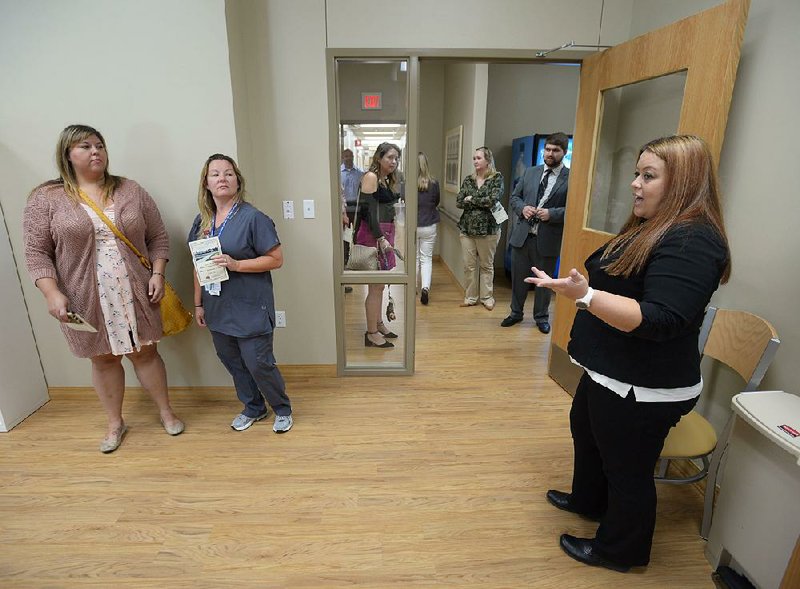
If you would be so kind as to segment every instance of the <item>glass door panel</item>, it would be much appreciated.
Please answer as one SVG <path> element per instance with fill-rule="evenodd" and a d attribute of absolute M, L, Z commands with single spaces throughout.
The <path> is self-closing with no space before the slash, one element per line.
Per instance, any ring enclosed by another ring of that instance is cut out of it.
<path fill-rule="evenodd" d="M 602 92 L 601 115 L 595 159 L 594 173 L 587 225 L 590 229 L 616 234 L 630 215 L 632 200 L 630 184 L 640 147 L 653 138 L 675 134 L 678 129 L 686 79 L 686 70 L 619 87 L 606 89 Z"/>
<path fill-rule="evenodd" d="M 416 163 L 415 157 L 409 160 L 406 152 L 409 103 L 408 59 L 368 59 L 340 58 L 335 60 L 338 118 L 337 123 L 340 160 L 338 167 L 339 198 L 337 206 L 345 209 L 341 224 L 342 234 L 337 251 L 342 269 L 338 285 L 339 367 L 345 373 L 364 373 L 409 371 L 413 369 L 413 344 L 409 339 L 406 291 L 409 280 L 406 255 L 411 254 L 409 234 L 413 235 L 414 226 L 407 227 L 404 197 L 408 162 Z M 389 270 L 347 270 L 351 244 L 369 239 L 366 235 L 358 236 L 358 226 L 367 227 L 368 196 L 359 195 L 359 177 L 371 170 L 379 170 L 373 157 L 381 144 L 394 145 L 400 153 L 395 184 L 389 187 L 396 196 L 394 203 L 382 206 L 382 233 L 394 236 L 395 252 Z M 390 336 L 376 335 L 373 331 L 390 332 Z M 349 229 L 353 231 L 351 242 L 347 241 Z"/>

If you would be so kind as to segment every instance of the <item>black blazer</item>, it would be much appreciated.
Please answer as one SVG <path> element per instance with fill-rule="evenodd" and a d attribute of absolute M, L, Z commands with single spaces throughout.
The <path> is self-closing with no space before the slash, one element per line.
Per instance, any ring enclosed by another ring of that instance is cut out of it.
<path fill-rule="evenodd" d="M 564 165 L 543 208 L 548 208 L 551 218 L 546 222 L 540 221 L 537 236 L 537 248 L 540 255 L 546 257 L 557 257 L 560 253 L 568 187 L 569 169 Z M 528 168 L 522 178 L 515 187 L 510 197 L 509 203 L 511 211 L 510 216 L 513 222 L 508 239 L 509 243 L 514 247 L 522 247 L 529 233 L 530 225 L 522 216 L 522 210 L 525 205 L 538 206 L 538 188 L 545 168 L 544 164 Z"/>
<path fill-rule="evenodd" d="M 586 368 L 623 382 L 650 388 L 674 388 L 696 385 L 700 380 L 700 355 L 698 349 L 698 339 L 705 309 L 718 285 L 728 259 L 727 247 L 712 226 L 703 223 L 670 229 L 653 251 L 643 270 L 627 279 L 608 275 L 604 269 L 609 261 L 599 261 L 604 248 L 597 250 L 586 261 L 589 283 L 594 288 L 634 299 L 639 301 L 643 319 L 639 327 L 628 333 L 613 328 L 586 310 L 578 310 L 573 325 L 568 349 L 569 355 Z"/>

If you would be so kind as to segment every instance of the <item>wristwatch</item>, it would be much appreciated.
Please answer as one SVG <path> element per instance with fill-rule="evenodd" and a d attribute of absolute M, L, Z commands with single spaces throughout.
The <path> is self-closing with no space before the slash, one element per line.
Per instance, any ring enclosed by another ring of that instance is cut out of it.
<path fill-rule="evenodd" d="M 586 294 L 581 298 L 575 300 L 575 304 L 578 309 L 585 309 L 583 310 L 589 309 L 594 292 L 593 288 L 589 287 Z"/>

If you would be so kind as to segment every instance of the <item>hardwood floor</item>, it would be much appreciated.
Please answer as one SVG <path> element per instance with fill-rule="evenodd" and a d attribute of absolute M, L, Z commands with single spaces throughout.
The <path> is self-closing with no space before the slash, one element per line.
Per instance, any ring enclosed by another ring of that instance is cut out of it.
<path fill-rule="evenodd" d="M 498 324 L 507 313 L 509 288 L 498 278 L 496 310 L 457 307 L 462 294 L 443 267 L 436 265 L 430 306 L 418 308 L 417 373 L 412 377 L 334 377 L 333 367 L 284 367 L 295 414 L 295 429 L 281 437 L 272 432 L 270 418 L 241 433 L 228 427 L 239 406 L 232 390 L 172 390 L 173 404 L 187 423 L 186 433 L 173 439 L 165 434 L 150 400 L 138 390 L 128 391 L 125 415 L 131 429 L 119 451 L 104 456 L 96 449 L 105 429 L 102 411 L 91 389 L 52 390 L 52 401 L 0 440 L 0 588 L 47 588 L 408 587 L 506 588 L 713 587 L 698 532 L 702 499 L 692 487 L 659 486 L 659 513 L 651 566 L 625 575 L 587 567 L 564 556 L 557 543 L 562 531 L 590 537 L 597 525 L 551 507 L 543 497 L 548 488 L 570 489 L 572 450 L 567 418 L 571 398 L 546 376 L 547 337 L 540 334 L 531 321 L 504 330 Z"/>

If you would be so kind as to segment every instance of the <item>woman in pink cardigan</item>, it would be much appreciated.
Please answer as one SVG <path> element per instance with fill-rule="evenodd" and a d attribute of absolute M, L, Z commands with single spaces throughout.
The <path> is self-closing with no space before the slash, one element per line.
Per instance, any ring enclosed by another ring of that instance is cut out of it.
<path fill-rule="evenodd" d="M 74 356 L 92 359 L 92 382 L 108 417 L 108 431 L 100 446 L 101 452 L 108 453 L 118 449 L 127 430 L 122 414 L 125 380 L 122 357 L 128 357 L 142 386 L 148 391 L 159 410 L 161 423 L 169 435 L 179 435 L 185 426 L 176 416 L 169 403 L 165 365 L 155 346 L 162 336 L 159 303 L 164 293 L 164 273 L 169 251 L 168 236 L 156 205 L 148 193 L 133 181 L 109 174 L 105 142 L 99 131 L 84 125 L 72 125 L 62 130 L 55 155 L 60 177 L 34 188 L 25 207 L 23 222 L 26 263 L 31 278 L 45 297 L 50 315 L 60 321 L 67 342 Z M 84 200 L 92 200 L 152 264 L 152 274 Z M 96 329 L 96 333 L 75 330 L 65 327 L 74 312 Z"/>

